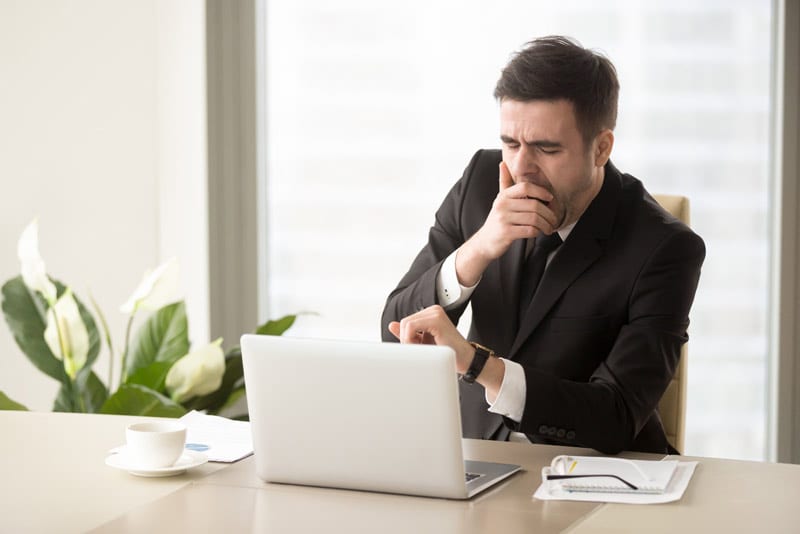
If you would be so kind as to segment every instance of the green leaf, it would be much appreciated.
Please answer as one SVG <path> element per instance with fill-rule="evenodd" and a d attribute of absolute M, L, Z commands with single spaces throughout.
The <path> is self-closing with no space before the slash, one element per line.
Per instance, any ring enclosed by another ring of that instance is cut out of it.
<path fill-rule="evenodd" d="M 0 410 L 24 411 L 28 411 L 28 408 L 23 405 L 16 402 L 9 398 L 4 392 L 0 391 Z"/>
<path fill-rule="evenodd" d="M 243 379 L 243 371 L 241 351 L 237 346 L 226 354 L 225 361 L 226 367 L 220 387 L 215 391 L 209 394 L 191 399 L 185 403 L 187 410 L 206 410 L 210 413 L 216 413 L 227 403 L 232 391 L 238 386 L 241 386 Z"/>
<path fill-rule="evenodd" d="M 245 387 L 242 386 L 234 390 L 229 396 L 224 405 L 220 407 L 219 412 L 221 412 L 235 405 L 240 398 L 246 394 Z"/>
<path fill-rule="evenodd" d="M 271 335 L 280 336 L 293 325 L 298 315 L 288 315 L 276 320 L 270 320 L 259 326 L 254 333 L 261 335 Z"/>
<path fill-rule="evenodd" d="M 131 342 L 130 353 L 127 359 L 125 377 L 131 377 L 140 369 L 147 367 L 156 361 L 173 363 L 189 352 L 188 326 L 184 302 L 180 301 L 163 307 L 151 315 L 148 319 L 139 329 Z"/>
<path fill-rule="evenodd" d="M 24 283 L 21 275 L 6 282 L 2 287 L 2 310 L 6 321 L 18 346 L 34 365 L 41 371 L 51 377 L 63 383 L 70 381 L 61 361 L 52 354 L 44 339 L 44 331 L 46 327 L 46 319 L 42 310 L 46 310 L 47 306 L 39 295 L 30 291 Z"/>
<path fill-rule="evenodd" d="M 97 413 L 108 397 L 108 392 L 106 386 L 97 376 L 93 371 L 85 374 L 79 374 L 75 382 L 69 382 L 63 383 L 59 390 L 54 403 L 53 411 L 60 412 L 93 413 Z"/>
<path fill-rule="evenodd" d="M 78 390 L 76 388 L 74 383 L 68 380 L 62 384 L 58 391 L 54 404 L 53 411 L 58 412 L 67 412 L 78 413 L 85 412 L 81 402 L 82 400 Z"/>
<path fill-rule="evenodd" d="M 108 391 L 103 383 L 94 372 L 90 372 L 85 374 L 79 374 L 75 382 L 64 382 L 59 389 L 53 407 L 54 412 L 96 413 L 98 412 L 108 396 Z"/>
<path fill-rule="evenodd" d="M 164 392 L 164 386 L 167 375 L 174 362 L 158 362 L 158 361 L 139 369 L 127 378 L 126 383 L 131 384 L 138 384 L 158 392 Z"/>
<path fill-rule="evenodd" d="M 168 398 L 146 387 L 136 384 L 123 384 L 103 405 L 99 413 L 108 414 L 154 416 L 179 418 L 186 413 L 185 409 Z"/>
<path fill-rule="evenodd" d="M 54 401 L 53 410 L 55 412 L 77 412 L 81 411 L 75 406 L 75 401 L 71 384 L 68 380 L 67 382 L 63 383 L 59 389 L 56 397 Z"/>
<path fill-rule="evenodd" d="M 94 372 L 90 372 L 83 377 L 80 372 L 77 379 L 80 384 L 78 388 L 83 398 L 83 409 L 88 413 L 98 413 L 108 396 L 108 391 L 105 385 Z"/>

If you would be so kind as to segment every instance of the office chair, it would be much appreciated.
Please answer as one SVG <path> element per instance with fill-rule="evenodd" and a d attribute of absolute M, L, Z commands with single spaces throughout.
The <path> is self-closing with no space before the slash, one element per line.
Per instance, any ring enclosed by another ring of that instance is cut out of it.
<path fill-rule="evenodd" d="M 685 421 L 688 354 L 687 344 L 684 344 L 681 349 L 680 361 L 670 384 L 659 402 L 658 409 L 668 440 L 678 451 L 683 452 L 685 436 Z M 689 201 L 687 197 L 675 195 L 654 194 L 654 198 L 665 210 L 686 224 L 690 224 L 689 207 Z"/>

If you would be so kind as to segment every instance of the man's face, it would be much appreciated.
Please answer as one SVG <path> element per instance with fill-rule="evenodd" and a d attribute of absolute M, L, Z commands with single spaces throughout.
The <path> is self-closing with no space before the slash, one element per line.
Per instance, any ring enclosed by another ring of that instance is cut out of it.
<path fill-rule="evenodd" d="M 503 100 L 501 104 L 500 124 L 503 160 L 508 168 L 515 183 L 529 182 L 547 189 L 554 197 L 548 207 L 556 216 L 557 230 L 577 220 L 600 189 L 603 178 L 602 166 L 606 159 L 598 159 L 597 138 L 587 147 L 578 128 L 572 103 L 566 100 L 548 101 L 527 101 Z"/>

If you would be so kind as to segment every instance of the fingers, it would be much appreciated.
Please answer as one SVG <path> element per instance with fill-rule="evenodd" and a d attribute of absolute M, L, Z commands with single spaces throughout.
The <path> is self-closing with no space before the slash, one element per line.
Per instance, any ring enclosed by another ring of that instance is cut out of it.
<path fill-rule="evenodd" d="M 401 318 L 398 337 L 401 343 L 409 343 L 418 344 L 422 343 L 424 335 L 434 328 L 433 321 L 431 315 L 430 308 L 425 309 L 402 319 Z"/>
<path fill-rule="evenodd" d="M 400 337 L 400 322 L 394 321 L 393 321 L 388 324 L 388 329 L 393 335 L 399 339 Z"/>
<path fill-rule="evenodd" d="M 487 263 L 499 257 L 506 252 L 513 242 L 519 239 L 534 238 L 541 234 L 549 235 L 555 230 L 559 222 L 555 213 L 548 205 L 555 197 L 544 187 L 525 182 L 521 182 L 501 191 L 493 202 L 492 209 L 483 225 L 468 242 L 471 246 L 475 257 L 485 263 L 475 270 L 479 272 L 476 277 L 485 270 Z M 507 179 L 507 168 L 502 172 Z"/>
<path fill-rule="evenodd" d="M 499 187 L 500 193 L 508 189 L 514 185 L 514 182 L 510 172 L 504 161 L 501 161 L 499 165 Z"/>
<path fill-rule="evenodd" d="M 537 200 L 543 203 L 549 203 L 554 199 L 553 195 L 547 188 L 528 182 L 520 182 L 502 192 L 502 195 L 508 198 L 526 199 L 533 200 Z"/>
<path fill-rule="evenodd" d="M 508 167 L 503 160 L 499 165 L 499 191 L 502 195 L 504 191 L 509 198 L 520 198 L 537 199 L 543 202 L 548 203 L 553 200 L 553 195 L 548 189 L 530 182 L 525 181 L 515 184 L 514 180 Z"/>
<path fill-rule="evenodd" d="M 549 235 L 555 231 L 554 225 L 546 218 L 537 213 L 514 213 L 508 215 L 507 219 L 511 231 L 519 230 L 522 237 L 535 237 L 541 233 Z M 529 229 L 530 233 L 525 230 Z"/>
<path fill-rule="evenodd" d="M 399 323 L 395 322 L 390 323 L 389 328 L 392 333 L 397 336 L 401 343 L 426 344 L 441 344 L 450 334 L 450 330 L 456 330 L 441 306 L 434 305 L 402 319 Z"/>
<path fill-rule="evenodd" d="M 415 332 L 408 331 L 407 334 L 410 334 L 410 337 L 406 336 L 405 339 L 403 338 L 401 322 L 393 321 L 388 324 L 389 331 L 403 343 L 426 344 L 432 344 L 433 340 L 429 335 L 421 331 L 413 331 Z"/>
<path fill-rule="evenodd" d="M 402 319 L 399 323 L 393 322 L 389 324 L 389 330 L 399 338 L 401 343 L 424 344 L 433 344 L 450 347 L 456 352 L 456 369 L 461 373 L 465 372 L 474 353 L 474 349 L 464 338 L 449 318 L 443 308 L 437 304 Z"/>
<path fill-rule="evenodd" d="M 555 226 L 558 222 L 555 214 L 547 205 L 537 199 L 506 198 L 497 200 L 498 216 L 502 223 L 509 225 L 516 225 L 531 226 L 536 228 L 545 234 L 549 234 L 555 230 Z M 525 237 L 535 237 L 533 235 Z"/>

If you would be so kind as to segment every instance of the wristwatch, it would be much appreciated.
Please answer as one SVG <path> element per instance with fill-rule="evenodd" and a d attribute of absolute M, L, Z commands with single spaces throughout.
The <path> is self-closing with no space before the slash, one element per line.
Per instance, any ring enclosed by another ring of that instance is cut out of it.
<path fill-rule="evenodd" d="M 462 375 L 461 379 L 468 384 L 474 383 L 482 371 L 489 358 L 495 356 L 494 351 L 475 342 L 468 342 L 475 348 L 475 353 L 472 361 L 466 372 Z"/>

